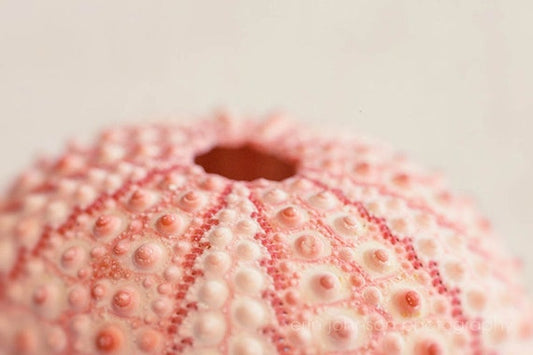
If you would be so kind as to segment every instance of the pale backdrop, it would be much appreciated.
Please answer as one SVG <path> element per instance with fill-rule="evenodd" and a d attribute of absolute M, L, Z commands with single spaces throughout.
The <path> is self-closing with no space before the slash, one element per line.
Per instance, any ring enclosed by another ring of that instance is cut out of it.
<path fill-rule="evenodd" d="M 300 119 L 351 128 L 388 141 L 426 165 L 446 171 L 456 189 L 473 195 L 516 254 L 524 259 L 529 288 L 533 291 L 533 259 L 528 260 L 533 244 L 533 160 L 532 121 L 533 63 L 531 15 L 533 8 L 530 1 L 453 0 L 401 1 L 182 1 L 96 0 L 86 1 L 58 0 L 38 1 L 0 0 L 0 181 L 4 184 L 39 151 L 56 152 L 66 138 L 72 135 L 86 137 L 102 126 L 126 121 L 206 113 L 222 105 L 244 114 L 262 114 L 274 108 L 283 108 Z"/>

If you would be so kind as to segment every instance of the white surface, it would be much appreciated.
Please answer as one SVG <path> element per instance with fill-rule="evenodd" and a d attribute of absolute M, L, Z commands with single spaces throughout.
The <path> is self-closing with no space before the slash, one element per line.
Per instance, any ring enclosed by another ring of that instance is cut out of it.
<path fill-rule="evenodd" d="M 457 189 L 474 195 L 516 255 L 524 257 L 529 288 L 533 290 L 533 259 L 527 260 L 533 245 L 533 210 L 529 204 L 533 197 L 533 142 L 530 137 L 533 108 L 532 2 L 476 0 L 464 1 L 194 1 L 24 1 L 0 0 L 0 179 L 5 183 L 41 150 L 56 151 L 68 136 L 89 136 L 103 126 L 126 121 L 207 113 L 222 104 L 240 113 L 264 113 L 280 107 L 303 120 L 326 121 L 333 125 L 351 127 L 388 141 L 425 164 L 445 171 Z"/>

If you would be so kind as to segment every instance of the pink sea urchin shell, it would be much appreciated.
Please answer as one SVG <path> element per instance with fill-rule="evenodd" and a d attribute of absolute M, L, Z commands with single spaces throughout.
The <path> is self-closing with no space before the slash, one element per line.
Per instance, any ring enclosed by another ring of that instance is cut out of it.
<path fill-rule="evenodd" d="M 57 161 L 42 161 L 21 175 L 0 205 L 0 354 L 345 354 L 528 354 L 532 348 L 533 325 L 530 306 L 520 283 L 518 267 L 468 200 L 450 193 L 442 180 L 380 144 L 357 138 L 327 137 L 275 116 L 262 122 L 237 121 L 225 116 L 188 125 L 161 124 L 105 130 L 92 147 L 72 146 Z"/>

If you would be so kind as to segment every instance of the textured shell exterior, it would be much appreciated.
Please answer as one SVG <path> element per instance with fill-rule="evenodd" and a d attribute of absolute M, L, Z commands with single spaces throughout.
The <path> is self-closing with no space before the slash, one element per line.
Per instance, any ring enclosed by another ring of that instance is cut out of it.
<path fill-rule="evenodd" d="M 70 145 L 58 160 L 41 160 L 19 177 L 0 205 L 0 354 L 318 354 L 530 354 L 532 347 L 532 311 L 520 280 L 520 264 L 508 254 L 469 200 L 451 193 L 440 176 L 424 170 L 391 149 L 364 139 L 326 136 L 278 117 L 259 122 L 234 120 L 224 116 L 183 125 L 165 124 L 115 128 L 103 132 L 92 146 Z M 218 145 L 236 145 L 250 143 L 258 149 L 298 162 L 295 176 L 281 181 L 235 181 L 206 172 L 194 163 L 195 156 Z"/>

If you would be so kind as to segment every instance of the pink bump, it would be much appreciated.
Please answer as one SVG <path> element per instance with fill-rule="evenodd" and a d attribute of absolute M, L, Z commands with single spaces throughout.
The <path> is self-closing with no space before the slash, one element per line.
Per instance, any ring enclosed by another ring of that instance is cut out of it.
<path fill-rule="evenodd" d="M 162 295 L 168 295 L 171 293 L 172 289 L 172 288 L 171 284 L 165 282 L 160 284 L 159 284 L 157 288 L 158 293 Z"/>
<path fill-rule="evenodd" d="M 365 302 L 369 305 L 376 306 L 381 303 L 382 299 L 382 295 L 379 289 L 373 286 L 371 286 L 364 289 L 363 294 L 363 298 Z"/>
<path fill-rule="evenodd" d="M 443 354 L 443 350 L 442 346 L 438 343 L 432 340 L 424 340 L 416 344 L 415 350 L 415 354 L 418 355 L 441 355 Z"/>
<path fill-rule="evenodd" d="M 138 247 L 135 251 L 133 255 L 133 261 L 136 266 L 142 269 L 149 269 L 156 265 L 158 261 L 160 261 L 162 257 L 162 251 L 160 246 L 154 243 L 147 242 L 149 243 L 142 244 L 139 248 Z"/>
<path fill-rule="evenodd" d="M 345 234 L 352 235 L 356 233 L 358 229 L 358 222 L 356 218 L 352 216 L 345 216 L 337 219 L 335 222 L 336 229 L 342 234 Z"/>
<path fill-rule="evenodd" d="M 99 284 L 97 284 L 93 286 L 91 290 L 91 295 L 95 300 L 99 300 L 103 298 L 106 293 L 106 289 L 103 285 Z"/>
<path fill-rule="evenodd" d="M 137 339 L 137 345 L 141 351 L 148 352 L 152 352 L 158 349 L 159 345 L 161 341 L 161 334 L 154 330 L 149 329 L 141 332 Z"/>
<path fill-rule="evenodd" d="M 448 277 L 452 280 L 458 282 L 464 279 L 465 273 L 466 272 L 464 266 L 458 262 L 448 262 L 444 267 L 444 272 L 445 272 L 447 277 Z"/>
<path fill-rule="evenodd" d="M 96 335 L 95 339 L 95 343 L 97 350 L 105 353 L 109 353 L 114 352 L 120 350 L 123 344 L 124 340 L 124 336 L 121 330 L 114 326 L 108 326 L 101 329 Z"/>
<path fill-rule="evenodd" d="M 392 180 L 394 184 L 395 184 L 399 187 L 406 188 L 410 185 L 411 181 L 411 180 L 410 176 L 404 173 L 400 173 L 400 174 L 395 175 Z"/>
<path fill-rule="evenodd" d="M 23 329 L 16 332 L 14 339 L 14 343 L 16 351 L 15 354 L 30 354 L 35 353 L 38 347 L 38 341 L 35 332 L 29 329 Z"/>
<path fill-rule="evenodd" d="M 319 238 L 313 235 L 309 234 L 305 234 L 298 237 L 295 242 L 295 248 L 298 254 L 304 258 L 313 259 L 318 258 L 322 253 L 324 248 L 323 243 Z"/>
<path fill-rule="evenodd" d="M 153 203 L 153 198 L 152 194 L 144 190 L 136 190 L 131 196 L 128 202 L 128 208 L 133 211 L 139 212 L 147 209 Z"/>
<path fill-rule="evenodd" d="M 394 219 L 390 222 L 393 232 L 400 234 L 406 234 L 410 224 L 409 221 L 404 218 L 397 218 L 395 219 Z"/>
<path fill-rule="evenodd" d="M 222 188 L 223 184 L 220 178 L 213 176 L 207 176 L 202 183 L 202 188 L 203 188 L 210 191 L 218 191 Z"/>
<path fill-rule="evenodd" d="M 290 290 L 286 293 L 284 298 L 288 305 L 292 306 L 296 306 L 299 305 L 300 301 L 300 297 L 298 293 L 297 292 L 293 290 Z"/>
<path fill-rule="evenodd" d="M 304 218 L 303 214 L 298 208 L 291 206 L 290 206 L 283 209 L 278 213 L 278 217 L 281 222 L 286 225 L 290 227 L 295 227 L 303 223 L 304 222 Z"/>
<path fill-rule="evenodd" d="M 62 254 L 61 261 L 63 267 L 67 268 L 71 268 L 75 266 L 79 265 L 80 262 L 83 256 L 83 252 L 81 248 L 77 246 L 73 246 L 69 248 Z"/>
<path fill-rule="evenodd" d="M 93 232 L 96 237 L 105 237 L 109 236 L 113 234 L 117 231 L 120 226 L 120 220 L 118 217 L 109 215 L 103 215 L 98 217 L 93 228 Z"/>
<path fill-rule="evenodd" d="M 55 352 L 61 352 L 66 348 L 67 344 L 67 337 L 65 333 L 60 327 L 55 327 L 48 330 L 46 336 L 46 341 L 49 349 Z"/>
<path fill-rule="evenodd" d="M 83 161 L 80 157 L 73 154 L 66 153 L 66 155 L 59 159 L 56 163 L 54 168 L 60 173 L 67 175 L 75 173 L 83 168 Z"/>
<path fill-rule="evenodd" d="M 125 239 L 117 242 L 113 248 L 113 253 L 118 256 L 126 254 L 129 251 L 130 247 L 130 241 Z"/>
<path fill-rule="evenodd" d="M 328 290 L 333 289 L 335 286 L 335 277 L 330 275 L 324 275 L 319 277 L 319 284 L 321 288 Z"/>
<path fill-rule="evenodd" d="M 178 280 L 181 274 L 181 269 L 174 265 L 172 265 L 165 269 L 164 274 L 163 274 L 165 279 L 170 282 L 174 282 Z"/>
<path fill-rule="evenodd" d="M 472 290 L 467 293 L 467 301 L 470 306 L 473 309 L 477 311 L 481 311 L 485 308 L 487 301 L 487 297 L 482 291 L 476 290 Z"/>
<path fill-rule="evenodd" d="M 438 247 L 437 242 L 433 239 L 427 238 L 419 241 L 418 245 L 421 252 L 426 255 L 430 257 L 434 257 L 437 253 L 438 251 Z"/>
<path fill-rule="evenodd" d="M 97 246 L 91 250 L 90 254 L 91 258 L 100 258 L 104 256 L 106 254 L 107 250 L 102 246 Z"/>
<path fill-rule="evenodd" d="M 351 284 L 355 287 L 360 287 L 364 286 L 366 281 L 362 275 L 358 273 L 357 273 L 350 275 L 350 280 Z"/>
<path fill-rule="evenodd" d="M 344 262 L 350 263 L 354 261 L 355 257 L 355 254 L 353 249 L 349 247 L 343 247 L 338 251 L 338 255 L 340 259 Z"/>
<path fill-rule="evenodd" d="M 174 254 L 175 254 L 173 258 L 172 257 L 173 262 L 177 262 L 181 259 L 178 257 L 183 256 L 189 252 L 191 248 L 191 243 L 187 241 L 183 240 L 179 240 L 177 241 L 176 241 L 173 248 Z"/>
<path fill-rule="evenodd" d="M 322 273 L 314 277 L 313 288 L 314 291 L 317 296 L 324 299 L 330 299 L 335 297 L 339 293 L 340 287 L 340 283 L 338 279 L 334 274 L 328 273 Z"/>
<path fill-rule="evenodd" d="M 48 286 L 39 286 L 34 292 L 32 297 L 34 304 L 39 305 L 41 305 L 45 303 L 49 296 L 49 291 L 47 287 Z"/>
<path fill-rule="evenodd" d="M 172 309 L 172 305 L 170 301 L 166 298 L 162 298 L 154 300 L 151 306 L 152 310 L 159 316 L 162 317 L 168 314 L 169 314 Z"/>
<path fill-rule="evenodd" d="M 182 196 L 179 201 L 179 206 L 186 211 L 191 212 L 197 209 L 202 206 L 203 202 L 203 198 L 202 197 L 198 192 L 194 191 L 189 191 Z"/>
<path fill-rule="evenodd" d="M 409 317 L 414 316 L 418 314 L 421 308 L 422 301 L 421 297 L 419 293 L 413 290 L 407 290 L 409 291 L 404 291 L 397 294 L 396 299 L 396 304 L 401 315 L 405 317 Z"/>
<path fill-rule="evenodd" d="M 365 259 L 366 265 L 370 268 L 375 271 L 383 272 L 389 268 L 391 264 L 389 254 L 385 249 L 380 248 L 376 249 L 370 250 L 365 253 Z"/>
<path fill-rule="evenodd" d="M 118 314 L 123 315 L 127 315 L 133 312 L 137 306 L 138 302 L 138 297 L 135 291 L 131 289 L 121 289 L 114 294 L 112 298 L 112 307 Z"/>
<path fill-rule="evenodd" d="M 181 226 L 181 219 L 178 215 L 172 214 L 163 214 L 156 222 L 156 227 L 159 232 L 166 235 L 172 234 L 178 231 Z"/>
<path fill-rule="evenodd" d="M 80 310 L 84 308 L 88 305 L 89 298 L 88 296 L 88 292 L 86 288 L 82 286 L 76 286 L 69 292 L 68 297 L 68 301 L 72 308 L 78 310 Z"/>
<path fill-rule="evenodd" d="M 91 273 L 91 268 L 87 266 L 78 270 L 77 275 L 79 279 L 86 279 Z"/>
<path fill-rule="evenodd" d="M 37 225 L 37 221 L 33 218 L 29 217 L 27 217 L 18 221 L 16 225 L 14 227 L 14 231 L 15 235 L 21 239 L 29 239 L 36 234 Z M 52 206 L 54 205 L 49 205 Z M 50 208 L 52 207 L 47 207 Z"/>
<path fill-rule="evenodd" d="M 501 324 L 495 324 L 493 328 L 489 331 L 489 336 L 492 341 L 496 344 L 499 344 L 503 342 L 509 338 L 509 329 L 505 326 Z"/>
<path fill-rule="evenodd" d="M 361 162 L 361 163 L 356 164 L 354 168 L 354 172 L 359 175 L 368 175 L 371 169 L 370 164 L 369 164 L 365 162 Z"/>
<path fill-rule="evenodd" d="M 336 201 L 335 197 L 334 196 L 331 192 L 327 191 L 322 191 L 310 197 L 310 203 L 314 206 L 323 209 L 330 209 L 334 207 L 335 207 Z"/>
<path fill-rule="evenodd" d="M 350 318 L 343 316 L 339 316 L 329 322 L 327 331 L 330 339 L 332 342 L 340 346 L 345 346 L 349 345 L 355 339 L 357 335 L 357 331 L 355 323 Z"/>

